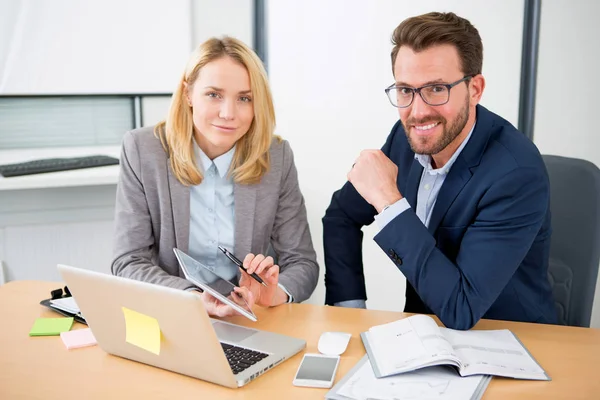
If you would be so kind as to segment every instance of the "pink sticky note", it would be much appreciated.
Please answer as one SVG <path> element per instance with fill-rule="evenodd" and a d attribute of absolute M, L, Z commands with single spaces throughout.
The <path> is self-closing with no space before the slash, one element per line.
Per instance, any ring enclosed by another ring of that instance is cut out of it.
<path fill-rule="evenodd" d="M 60 333 L 61 338 L 67 349 L 72 349 L 90 346 L 96 345 L 97 343 L 92 331 L 88 328 L 84 329 L 74 330 L 65 332 Z"/>

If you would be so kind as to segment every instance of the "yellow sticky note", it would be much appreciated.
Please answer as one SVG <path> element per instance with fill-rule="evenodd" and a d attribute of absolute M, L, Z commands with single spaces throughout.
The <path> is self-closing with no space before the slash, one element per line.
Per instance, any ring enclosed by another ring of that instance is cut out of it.
<path fill-rule="evenodd" d="M 158 321 L 154 318 L 132 310 L 122 306 L 122 310 L 124 315 L 126 328 L 126 342 L 158 355 L 160 354 L 160 346 L 161 334 Z"/>

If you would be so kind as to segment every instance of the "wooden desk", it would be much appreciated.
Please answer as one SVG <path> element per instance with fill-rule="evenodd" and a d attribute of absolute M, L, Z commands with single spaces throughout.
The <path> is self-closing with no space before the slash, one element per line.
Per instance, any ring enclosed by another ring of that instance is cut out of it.
<path fill-rule="evenodd" d="M 170 399 L 272 399 L 323 399 L 327 389 L 298 388 L 292 385 L 293 377 L 302 357 L 300 353 L 241 389 L 233 390 L 107 354 L 98 347 L 67 350 L 59 337 L 29 337 L 28 333 L 36 317 L 50 317 L 58 315 L 38 304 L 40 300 L 49 296 L 49 290 L 62 286 L 58 283 L 29 281 L 16 281 L 0 286 L 0 314 L 3 318 L 0 333 L 0 399 L 105 399 L 109 398 Z M 484 396 L 484 400 L 503 399 L 587 399 L 600 398 L 600 374 L 595 371 L 600 357 L 600 330 L 485 320 L 479 323 L 476 329 L 510 329 L 517 335 L 552 378 L 551 382 L 522 381 L 498 378 L 493 379 Z M 227 318 L 232 322 L 307 339 L 307 352 L 317 352 L 317 340 L 323 331 L 347 331 L 353 334 L 347 351 L 343 353 L 336 379 L 336 383 L 365 353 L 358 334 L 374 325 L 390 322 L 403 317 L 403 313 L 349 309 L 301 304 L 289 304 L 266 310 L 258 310 L 259 323 L 252 323 L 243 317 Z M 73 329 L 82 328 L 77 323 Z"/>

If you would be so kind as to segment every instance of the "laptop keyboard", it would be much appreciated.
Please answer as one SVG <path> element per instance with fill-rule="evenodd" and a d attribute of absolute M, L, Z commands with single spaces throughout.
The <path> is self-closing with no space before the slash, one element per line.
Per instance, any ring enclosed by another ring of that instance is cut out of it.
<path fill-rule="evenodd" d="M 252 365 L 267 357 L 269 354 L 264 353 L 224 343 L 221 343 L 223 349 L 232 370 L 235 375 L 243 371 Z"/>

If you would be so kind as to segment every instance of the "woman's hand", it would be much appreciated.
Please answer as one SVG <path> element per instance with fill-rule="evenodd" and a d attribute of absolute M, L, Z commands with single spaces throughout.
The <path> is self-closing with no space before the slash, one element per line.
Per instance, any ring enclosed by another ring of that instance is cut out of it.
<path fill-rule="evenodd" d="M 197 292 L 202 298 L 205 308 L 210 316 L 223 317 L 232 316 L 241 314 L 229 305 L 222 302 L 206 291 L 204 292 Z M 254 305 L 254 295 L 247 287 L 236 287 L 229 298 L 244 308 L 246 308 L 245 303 L 246 303 L 251 311 Z"/>
<path fill-rule="evenodd" d="M 273 258 L 269 256 L 267 257 L 261 254 L 255 255 L 250 253 L 244 259 L 243 264 L 247 271 L 240 268 L 241 272 L 240 286 L 249 289 L 258 305 L 267 307 L 281 304 L 287 302 L 287 294 L 278 286 L 279 266 L 275 264 Z M 258 274 L 267 285 L 266 287 L 258 282 L 249 275 L 253 273 Z"/>

